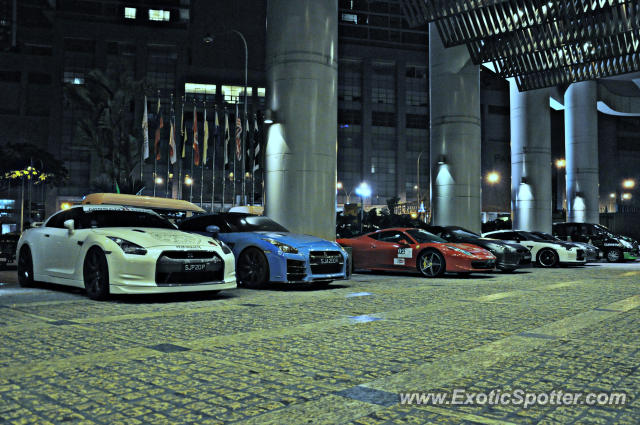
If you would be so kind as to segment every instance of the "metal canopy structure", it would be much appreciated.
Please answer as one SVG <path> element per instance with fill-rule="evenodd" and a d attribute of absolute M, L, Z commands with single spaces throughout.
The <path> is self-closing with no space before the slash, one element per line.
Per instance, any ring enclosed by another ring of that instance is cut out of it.
<path fill-rule="evenodd" d="M 496 72 L 505 78 L 513 77 L 521 91 L 529 90 L 632 72 L 640 70 L 640 0 L 401 0 L 405 15 L 410 25 L 416 26 L 431 22 L 435 23 L 445 46 L 449 47 L 466 44 L 474 64 L 492 63 Z"/>

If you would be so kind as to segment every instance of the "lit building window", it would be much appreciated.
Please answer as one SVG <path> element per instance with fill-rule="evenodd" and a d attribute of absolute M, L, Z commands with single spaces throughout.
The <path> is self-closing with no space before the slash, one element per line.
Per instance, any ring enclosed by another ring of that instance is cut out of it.
<path fill-rule="evenodd" d="M 66 83 L 70 83 L 78 85 L 80 84 L 84 84 L 84 73 L 76 72 L 65 71 L 63 77 L 63 81 Z"/>
<path fill-rule="evenodd" d="M 170 19 L 170 11 L 163 10 L 149 9 L 149 20 L 152 21 L 169 21 Z"/>
<path fill-rule="evenodd" d="M 189 83 L 185 83 L 185 94 L 210 94 L 215 95 L 216 91 L 216 85 L 208 84 Z"/>
<path fill-rule="evenodd" d="M 355 24 L 359 23 L 358 22 L 358 18 L 356 14 L 353 14 L 343 13 L 341 17 L 341 20 L 345 22 L 349 22 Z"/>
<path fill-rule="evenodd" d="M 124 12 L 124 17 L 127 19 L 136 19 L 136 15 L 137 9 L 132 7 L 125 7 Z"/>
<path fill-rule="evenodd" d="M 265 97 L 266 93 L 266 89 L 262 87 L 259 87 L 257 91 L 258 95 L 258 97 Z"/>
<path fill-rule="evenodd" d="M 244 96 L 244 86 L 238 86 L 222 85 L 221 87 L 222 93 L 224 97 L 224 101 L 230 103 L 235 103 L 241 101 Z M 252 96 L 252 87 L 247 87 L 247 96 Z"/>

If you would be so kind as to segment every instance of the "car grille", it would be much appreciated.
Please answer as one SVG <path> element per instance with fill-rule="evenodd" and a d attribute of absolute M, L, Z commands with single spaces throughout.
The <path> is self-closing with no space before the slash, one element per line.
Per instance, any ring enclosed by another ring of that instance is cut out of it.
<path fill-rule="evenodd" d="M 495 260 L 475 260 L 471 262 L 471 267 L 475 269 L 493 269 L 495 266 Z"/>
<path fill-rule="evenodd" d="M 190 285 L 202 283 L 222 283 L 224 279 L 224 262 L 215 252 L 207 251 L 165 251 L 159 257 L 156 263 L 156 271 L 155 278 L 157 286 L 169 286 Z M 204 265 L 206 269 L 199 271 L 184 271 L 185 265 Z"/>
<path fill-rule="evenodd" d="M 336 274 L 342 272 L 344 264 L 344 258 L 339 251 L 312 251 L 309 255 L 310 267 L 313 274 Z"/>
<path fill-rule="evenodd" d="M 165 251 L 161 254 L 164 256 L 173 259 L 213 259 L 216 254 L 214 252 L 206 251 Z"/>
<path fill-rule="evenodd" d="M 306 276 L 306 266 L 305 261 L 299 260 L 287 259 L 287 281 L 299 281 L 303 280 Z"/>
<path fill-rule="evenodd" d="M 518 264 L 522 257 L 522 254 L 515 252 L 508 252 L 504 254 L 504 258 L 503 260 L 505 264 Z"/>
<path fill-rule="evenodd" d="M 576 259 L 580 261 L 585 259 L 584 250 L 578 249 L 576 252 Z"/>

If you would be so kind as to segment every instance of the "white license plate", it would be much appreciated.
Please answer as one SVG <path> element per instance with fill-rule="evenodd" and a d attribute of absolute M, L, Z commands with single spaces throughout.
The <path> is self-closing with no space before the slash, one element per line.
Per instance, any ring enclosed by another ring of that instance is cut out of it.
<path fill-rule="evenodd" d="M 321 258 L 320 260 L 320 264 L 337 264 L 339 261 L 340 260 L 336 257 L 332 257 L 328 258 Z"/>
<path fill-rule="evenodd" d="M 206 268 L 206 264 L 184 264 L 184 271 L 187 272 L 193 272 L 204 271 Z"/>

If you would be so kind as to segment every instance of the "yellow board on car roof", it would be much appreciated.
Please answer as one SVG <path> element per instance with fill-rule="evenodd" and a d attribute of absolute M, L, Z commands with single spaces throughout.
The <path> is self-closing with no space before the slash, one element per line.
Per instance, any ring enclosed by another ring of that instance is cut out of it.
<path fill-rule="evenodd" d="M 85 197 L 82 202 L 83 205 L 99 205 L 103 204 L 116 205 L 121 205 L 145 208 L 153 210 L 174 211 L 181 211 L 199 213 L 205 212 L 205 210 L 194 204 L 185 200 L 138 195 L 110 193 L 93 193 Z"/>

